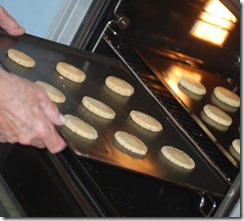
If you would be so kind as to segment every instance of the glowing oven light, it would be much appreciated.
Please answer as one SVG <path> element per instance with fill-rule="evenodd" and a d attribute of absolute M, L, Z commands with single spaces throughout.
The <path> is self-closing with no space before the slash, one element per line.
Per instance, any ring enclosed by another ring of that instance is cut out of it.
<path fill-rule="evenodd" d="M 234 24 L 237 20 L 237 19 L 223 4 L 218 0 L 212 0 L 210 1 L 209 1 L 205 8 L 206 12 L 208 12 L 208 13 L 216 16 L 217 17 L 225 19 L 233 22 Z"/>
<path fill-rule="evenodd" d="M 199 17 L 199 18 L 196 22 L 191 32 L 192 35 L 196 37 L 214 44 L 219 46 L 223 45 L 223 44 L 229 33 L 234 27 L 237 20 L 235 16 L 219 1 L 217 0 L 212 0 L 210 1 L 209 1 L 205 8 L 205 12 L 202 12 Z"/>
<path fill-rule="evenodd" d="M 234 23 L 232 21 L 219 17 L 215 16 L 215 15 L 204 12 L 200 15 L 199 19 L 200 18 L 203 22 L 204 21 L 208 23 L 224 29 L 231 30 L 234 28 Z"/>
<path fill-rule="evenodd" d="M 191 33 L 195 36 L 202 39 L 210 42 L 217 45 L 222 45 L 229 33 L 228 31 L 223 29 L 201 21 L 197 21 L 194 31 Z"/>

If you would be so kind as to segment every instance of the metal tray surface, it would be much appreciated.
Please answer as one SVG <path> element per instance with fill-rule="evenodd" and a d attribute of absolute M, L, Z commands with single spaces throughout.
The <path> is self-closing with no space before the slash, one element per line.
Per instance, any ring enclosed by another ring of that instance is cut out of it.
<path fill-rule="evenodd" d="M 158 49 L 147 47 L 136 47 L 135 49 L 139 55 L 146 63 L 149 67 L 160 80 L 171 92 L 178 101 L 184 107 L 197 123 L 201 126 L 208 136 L 212 139 L 218 149 L 219 148 L 234 165 L 239 168 L 239 161 L 231 152 L 231 144 L 234 139 L 240 138 L 240 108 L 235 108 L 225 104 L 217 99 L 213 94 L 213 91 L 216 86 L 222 86 L 234 92 L 240 97 L 240 82 L 238 82 L 234 79 L 222 77 L 215 73 L 203 70 L 196 65 L 192 67 L 193 66 L 186 65 L 187 61 L 183 62 L 179 62 L 179 59 L 165 57 L 165 54 Z M 233 122 L 228 128 L 215 123 L 205 115 L 203 113 L 203 108 L 207 103 L 218 107 L 227 113 L 231 117 Z M 178 84 L 181 77 L 189 77 L 200 81 L 206 88 L 207 93 L 203 96 L 198 96 L 188 91 Z"/>
<path fill-rule="evenodd" d="M 16 37 L 0 34 L 0 57 L 2 66 L 9 71 L 28 79 L 32 81 L 41 80 L 48 82 L 62 91 L 66 97 L 65 103 L 57 105 L 61 113 L 66 114 L 72 114 L 79 117 L 93 126 L 98 132 L 98 138 L 92 141 L 78 136 L 65 127 L 58 128 L 63 137 L 67 140 L 68 145 L 78 156 L 91 159 L 137 174 L 139 174 L 158 179 L 186 188 L 196 191 L 218 196 L 223 196 L 228 188 L 230 184 L 212 168 L 196 149 L 193 143 L 191 143 L 175 125 L 169 117 L 152 97 L 135 75 L 128 71 L 120 61 L 96 54 L 80 50 L 36 37 L 25 34 L 24 36 Z M 136 136 L 144 142 L 148 148 L 148 154 L 143 158 L 137 158 L 123 152 L 116 147 L 116 143 L 113 137 L 115 132 L 119 130 L 125 131 Z M 186 152 L 194 159 L 196 166 L 191 172 L 176 166 L 163 157 L 160 150 L 163 145 L 172 145 Z M 129 116 L 130 110 L 137 110 L 142 111 L 153 116 L 161 122 L 164 128 L 163 132 L 157 133 L 148 131 L 133 123 Z M 88 111 L 81 103 L 83 96 L 91 96 L 105 103 L 114 109 L 116 113 L 115 119 L 111 120 L 104 119 Z M 80 84 L 72 82 L 59 76 L 59 74 L 54 70 L 58 61 L 64 61 L 76 66 L 83 70 L 87 76 L 86 80 Z M 133 96 L 129 97 L 123 97 L 111 91 L 104 84 L 105 78 L 110 75 L 114 75 L 125 80 L 134 86 L 135 92 Z M 9 48 L 14 48 L 23 51 L 35 59 L 37 65 L 33 68 L 25 68 L 20 66 L 12 61 L 7 57 L 6 53 Z"/>

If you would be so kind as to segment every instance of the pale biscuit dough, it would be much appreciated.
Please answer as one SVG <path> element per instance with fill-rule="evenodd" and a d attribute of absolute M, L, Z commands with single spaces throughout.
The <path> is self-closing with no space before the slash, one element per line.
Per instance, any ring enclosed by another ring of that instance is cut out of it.
<path fill-rule="evenodd" d="M 193 159 L 187 154 L 181 150 L 172 146 L 163 146 L 161 149 L 161 153 L 169 160 L 175 164 L 186 169 L 191 169 L 195 168 L 195 163 Z"/>
<path fill-rule="evenodd" d="M 116 115 L 116 114 L 113 109 L 106 104 L 100 101 L 88 96 L 84 96 L 82 100 L 82 104 L 90 111 L 99 116 L 108 119 L 114 119 Z"/>
<path fill-rule="evenodd" d="M 145 156 L 148 150 L 147 146 L 138 138 L 133 135 L 130 134 L 122 131 L 117 131 L 114 136 L 117 142 L 123 147 L 129 151 L 133 153 L 137 154 L 141 156 Z"/>
<path fill-rule="evenodd" d="M 224 126 L 224 125 L 218 123 L 207 116 L 204 112 L 205 111 L 201 111 L 200 115 L 201 117 L 204 121 L 205 122 L 209 125 L 217 130 L 222 131 L 220 132 L 224 132 L 228 130 L 228 126 Z"/>
<path fill-rule="evenodd" d="M 66 99 L 65 95 L 58 89 L 51 85 L 43 81 L 38 80 L 38 81 L 35 82 L 35 83 L 43 88 L 46 92 L 48 96 L 53 102 L 60 103 L 64 103 Z"/>
<path fill-rule="evenodd" d="M 83 71 L 76 67 L 70 64 L 63 62 L 58 62 L 56 66 L 56 69 L 60 75 L 61 74 L 64 77 L 74 82 L 80 83 L 84 81 L 86 79 L 86 75 Z"/>
<path fill-rule="evenodd" d="M 110 76 L 106 78 L 105 83 L 108 88 L 117 93 L 123 96 L 131 96 L 134 92 L 134 87 L 127 82 L 117 77 L 113 76 Z"/>
<path fill-rule="evenodd" d="M 240 161 L 240 155 L 241 157 L 240 152 L 240 141 L 239 143 L 238 139 L 235 140 L 234 139 L 232 143 L 229 147 L 229 151 L 232 156 L 238 161 Z M 237 149 L 236 150 L 233 146 L 234 143 L 234 145 Z M 238 146 L 239 148 L 239 153 L 237 152 L 238 150 Z"/>
<path fill-rule="evenodd" d="M 221 109 L 226 112 L 233 113 L 237 111 L 238 109 L 238 107 L 231 106 L 218 99 L 214 94 L 213 92 L 211 95 L 211 101 L 213 104 Z"/>
<path fill-rule="evenodd" d="M 97 139 L 98 135 L 98 134 L 95 128 L 92 127 L 92 126 L 81 119 L 73 115 L 67 114 L 65 116 L 66 121 L 65 126 L 71 130 L 73 132 L 78 135 L 87 139 L 91 139 L 92 140 Z"/>
<path fill-rule="evenodd" d="M 23 52 L 15 49 L 10 48 L 7 52 L 8 57 L 15 62 L 22 66 L 30 68 L 35 66 L 35 60 Z"/>
<path fill-rule="evenodd" d="M 206 94 L 206 89 L 204 85 L 202 83 L 195 80 L 191 78 L 182 77 L 179 82 L 180 86 L 181 85 L 190 91 L 194 93 L 199 95 L 203 95 Z"/>
<path fill-rule="evenodd" d="M 234 141 L 233 139 L 232 145 L 235 150 L 239 155 L 240 153 L 240 139 L 235 139 Z"/>
<path fill-rule="evenodd" d="M 162 130 L 163 128 L 160 122 L 151 116 L 142 112 L 133 110 L 129 114 L 133 121 L 142 127 L 146 129 L 154 132 L 158 132 Z"/>
<path fill-rule="evenodd" d="M 229 147 L 229 151 L 232 156 L 238 161 L 240 161 L 240 154 L 238 153 L 237 152 L 233 147 L 231 144 Z"/>
<path fill-rule="evenodd" d="M 226 113 L 219 108 L 215 106 L 208 104 L 204 106 L 203 110 L 204 112 L 209 118 L 218 123 L 225 126 L 230 126 L 232 123 L 232 118 Z"/>
<path fill-rule="evenodd" d="M 184 87 L 182 85 L 178 84 L 178 88 L 185 94 L 192 99 L 195 100 L 199 101 L 200 100 L 205 96 L 203 95 L 199 95 L 190 91 Z"/>
<path fill-rule="evenodd" d="M 223 102 L 231 106 L 235 107 L 239 107 L 240 105 L 240 97 L 236 94 L 230 90 L 226 88 L 220 86 L 216 86 L 218 87 L 215 87 L 213 92 L 216 97 Z"/>

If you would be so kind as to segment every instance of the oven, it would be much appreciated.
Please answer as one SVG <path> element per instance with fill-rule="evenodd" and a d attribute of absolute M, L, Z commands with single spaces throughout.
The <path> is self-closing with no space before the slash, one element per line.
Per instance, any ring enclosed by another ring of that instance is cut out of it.
<path fill-rule="evenodd" d="M 79 149 L 75 138 L 62 153 L 52 155 L 46 151 L 19 145 L 1 145 L 1 169 L 2 189 L 5 194 L 1 199 L 6 217 L 170 217 L 229 217 L 240 202 L 240 156 L 230 148 L 233 140 L 240 137 L 240 109 L 231 113 L 234 124 L 226 131 L 220 131 L 207 124 L 200 116 L 201 106 L 211 101 L 210 93 L 202 100 L 194 100 L 174 86 L 183 72 L 190 76 L 200 76 L 209 91 L 220 84 L 240 95 L 240 6 L 234 1 L 222 1 L 230 9 L 236 20 L 231 22 L 232 29 L 227 31 L 228 34 L 224 43 L 217 45 L 194 36 L 191 32 L 199 21 L 203 21 L 201 14 L 206 11 L 205 6 L 207 1 L 160 0 L 152 1 L 147 0 L 139 1 L 119 0 L 121 1 L 105 1 L 99 7 L 96 19 L 89 20 L 85 29 L 82 23 L 70 46 L 66 46 L 29 36 L 20 37 L 20 42 L 28 43 L 63 53 L 78 62 L 78 58 L 87 59 L 87 66 L 94 63 L 103 70 L 116 70 L 125 78 L 136 83 L 136 90 L 140 92 L 137 99 L 139 106 L 165 119 L 171 123 L 165 129 L 172 130 L 165 139 L 181 145 L 186 144 L 192 147 L 191 151 L 198 157 L 198 162 L 201 168 L 193 175 L 174 169 L 165 171 L 168 175 L 160 173 L 165 170 L 160 164 L 152 163 L 151 170 L 143 167 L 143 161 L 138 163 L 132 161 L 130 166 L 116 159 L 116 155 L 104 153 L 100 155 L 85 148 Z M 69 139 L 69 133 L 61 129 L 62 136 Z M 12 68 L 1 60 L 1 65 L 8 69 Z M 161 159 L 155 154 L 152 161 Z M 125 124 L 124 128 L 134 130 Z M 106 96 L 106 91 L 99 96 Z M 125 153 L 119 153 L 118 158 Z M 80 30 L 87 30 L 86 34 Z"/>

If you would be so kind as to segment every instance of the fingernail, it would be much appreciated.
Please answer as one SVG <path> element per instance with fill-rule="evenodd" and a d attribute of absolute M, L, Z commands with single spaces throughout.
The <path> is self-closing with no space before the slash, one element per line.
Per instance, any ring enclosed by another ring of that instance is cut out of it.
<path fill-rule="evenodd" d="M 59 119 L 64 125 L 66 123 L 66 119 L 64 115 L 60 114 Z"/>

